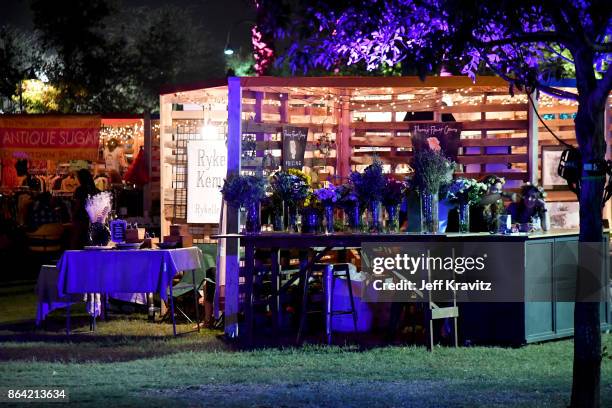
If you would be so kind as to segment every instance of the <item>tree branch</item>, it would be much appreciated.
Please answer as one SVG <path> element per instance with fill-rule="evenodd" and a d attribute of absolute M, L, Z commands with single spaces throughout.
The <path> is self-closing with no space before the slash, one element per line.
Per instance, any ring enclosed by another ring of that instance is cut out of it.
<path fill-rule="evenodd" d="M 515 44 L 539 42 L 554 42 L 563 43 L 560 39 L 567 40 L 566 36 L 554 31 L 546 31 L 542 32 L 533 32 L 502 39 L 487 41 L 477 41 L 481 47 L 490 47 L 511 44 Z"/>

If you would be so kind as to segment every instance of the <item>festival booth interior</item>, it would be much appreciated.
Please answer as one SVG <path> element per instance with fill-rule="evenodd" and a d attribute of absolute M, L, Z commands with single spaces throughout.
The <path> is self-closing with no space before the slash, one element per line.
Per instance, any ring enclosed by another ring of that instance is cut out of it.
<path fill-rule="evenodd" d="M 30 195 L 46 192 L 65 202 L 67 207 L 62 216 L 62 221 L 70 221 L 69 201 L 78 184 L 75 174 L 79 169 L 89 169 L 99 190 L 107 190 L 113 187 L 117 190 L 115 208 L 118 215 L 135 218 L 142 224 L 146 223 L 159 225 L 159 221 L 148 217 L 158 212 L 150 210 L 159 199 L 159 173 L 156 165 L 151 166 L 150 156 L 157 164 L 159 153 L 159 124 L 157 119 L 144 118 L 140 115 L 115 115 L 110 117 L 91 115 L 5 115 L 0 118 L 2 169 L 0 183 L 4 207 L 10 208 L 15 196 Z M 25 205 L 16 205 L 24 210 L 15 212 L 12 216 L 19 226 L 25 223 Z M 11 217 L 10 211 L 3 211 L 3 217 Z M 33 180 L 29 182 L 24 181 L 24 177 Z"/>
<path fill-rule="evenodd" d="M 424 82 L 415 77 L 234 77 L 223 80 L 165 89 L 160 97 L 161 154 L 160 159 L 162 234 L 167 235 L 172 224 L 182 225 L 195 242 L 216 242 L 212 237 L 219 233 L 239 233 L 243 221 L 237 211 L 223 207 L 219 190 L 227 173 L 268 175 L 280 168 L 284 134 L 303 131 L 307 136 L 302 168 L 314 182 L 328 180 L 336 184 L 344 181 L 352 170 L 361 170 L 372 162 L 374 155 L 384 162 L 386 172 L 402 177 L 413 171 L 408 164 L 412 155 L 411 132 L 418 126 L 453 127 L 461 132 L 456 151 L 457 170 L 455 175 L 479 179 L 491 174 L 506 178 L 505 190 L 517 190 L 523 182 L 544 184 L 547 189 L 553 229 L 578 228 L 578 207 L 576 197 L 555 173 L 562 145 L 545 129 L 544 123 L 567 143 L 576 144 L 573 119 L 578 108 L 574 101 L 557 99 L 544 95 L 509 94 L 508 84 L 498 77 L 477 77 L 475 83 L 468 77 L 428 77 Z M 244 281 L 239 275 L 240 255 L 237 244 L 220 238 L 217 277 L 217 312 L 224 313 L 226 334 L 231 337 L 239 336 L 238 314 L 242 309 L 240 286 Z M 523 335 L 519 342 L 558 337 L 569 332 L 555 329 L 554 315 L 541 328 Z M 522 310 L 523 317 L 537 312 Z M 609 219 L 610 209 L 606 207 L 604 217 Z M 570 89 L 573 83 L 562 84 Z"/>

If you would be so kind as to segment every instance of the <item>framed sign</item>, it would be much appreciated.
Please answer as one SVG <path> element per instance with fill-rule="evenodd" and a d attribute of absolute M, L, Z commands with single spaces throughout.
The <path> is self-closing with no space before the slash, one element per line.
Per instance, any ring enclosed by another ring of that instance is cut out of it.
<path fill-rule="evenodd" d="M 219 224 L 222 205 L 222 195 L 220 191 L 227 173 L 227 148 L 225 140 L 211 140 L 195 141 L 187 142 L 187 223 L 204 223 Z"/>
<path fill-rule="evenodd" d="M 558 175 L 558 167 L 562 153 L 565 149 L 565 147 L 556 145 L 550 146 L 542 146 L 541 155 L 541 174 L 542 186 L 546 189 L 568 189 L 566 180 Z"/>
<path fill-rule="evenodd" d="M 283 126 L 282 133 L 282 169 L 285 170 L 293 168 L 301 170 L 304 165 L 304 157 L 307 144 L 308 131 L 309 129 L 305 127 Z"/>
<path fill-rule="evenodd" d="M 428 122 L 424 123 L 409 123 L 409 130 L 412 137 L 414 149 L 420 149 L 420 144 L 425 142 L 429 138 L 433 137 L 437 138 L 444 154 L 452 160 L 456 160 L 458 152 L 460 137 L 462 129 L 462 123 L 458 122 Z"/>

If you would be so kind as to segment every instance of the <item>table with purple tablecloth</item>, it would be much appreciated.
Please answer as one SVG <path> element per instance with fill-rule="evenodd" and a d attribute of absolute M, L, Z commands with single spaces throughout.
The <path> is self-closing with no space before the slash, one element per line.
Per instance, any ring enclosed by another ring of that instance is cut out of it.
<path fill-rule="evenodd" d="M 115 292 L 126 293 L 158 292 L 163 300 L 168 298 L 166 289 L 171 288 L 172 279 L 178 272 L 197 269 L 201 267 L 201 250 L 196 247 L 175 249 L 127 250 L 66 250 L 57 265 L 58 271 L 58 293 L 60 297 L 71 294 L 94 293 L 111 293 Z"/>

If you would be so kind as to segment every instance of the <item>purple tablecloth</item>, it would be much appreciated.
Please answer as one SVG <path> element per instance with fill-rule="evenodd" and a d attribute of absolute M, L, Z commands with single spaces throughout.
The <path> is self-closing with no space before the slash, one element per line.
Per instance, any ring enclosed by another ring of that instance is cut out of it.
<path fill-rule="evenodd" d="M 162 250 L 91 250 L 65 251 L 57 266 L 59 271 L 58 282 L 58 294 L 61 298 L 64 294 L 85 293 L 103 293 L 120 292 L 124 293 L 153 292 L 159 293 L 163 299 L 167 299 L 167 289 L 177 272 L 187 270 L 201 268 L 201 250 L 195 246 L 189 248 Z"/>

